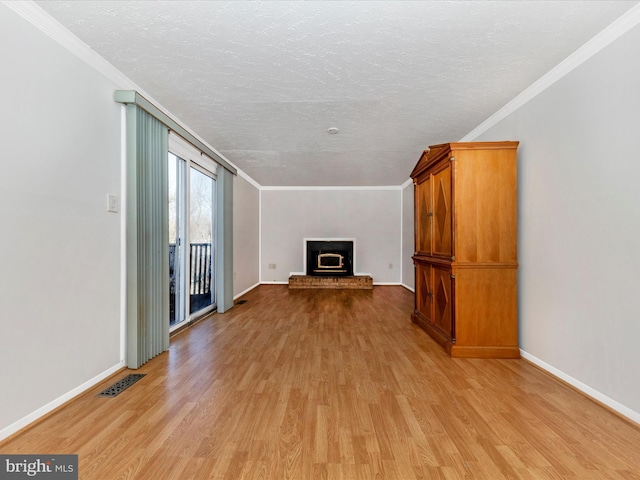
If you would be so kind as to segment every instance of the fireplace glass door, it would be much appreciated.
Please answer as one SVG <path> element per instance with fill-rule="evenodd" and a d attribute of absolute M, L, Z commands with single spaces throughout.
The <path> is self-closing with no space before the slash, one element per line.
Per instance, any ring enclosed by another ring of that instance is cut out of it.
<path fill-rule="evenodd" d="M 309 240 L 306 244 L 306 262 L 307 266 L 306 271 L 306 275 L 329 276 L 353 276 L 353 241 L 321 240 Z"/>

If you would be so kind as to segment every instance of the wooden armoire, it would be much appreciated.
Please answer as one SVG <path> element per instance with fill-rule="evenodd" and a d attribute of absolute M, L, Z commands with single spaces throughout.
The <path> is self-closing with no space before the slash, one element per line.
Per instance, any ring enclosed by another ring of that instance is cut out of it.
<path fill-rule="evenodd" d="M 413 257 L 415 269 L 415 306 L 412 320 L 439 342 L 452 357 L 499 358 L 519 358 L 517 307 L 517 245 L 516 241 L 517 219 L 517 166 L 516 153 L 519 141 L 452 143 L 432 146 L 423 153 L 411 174 L 415 190 L 415 253 Z"/>

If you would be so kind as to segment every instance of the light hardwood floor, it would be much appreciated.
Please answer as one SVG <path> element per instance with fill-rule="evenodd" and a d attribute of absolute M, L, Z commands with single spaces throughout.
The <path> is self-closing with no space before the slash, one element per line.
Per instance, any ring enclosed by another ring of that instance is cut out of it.
<path fill-rule="evenodd" d="M 129 372 L 123 372 L 57 411 L 39 424 L 0 445 L 0 453 L 78 453 L 80 480 L 284 479 L 336 478 L 341 479 L 640 479 L 640 430 L 522 360 L 452 359 L 421 330 L 409 322 L 414 296 L 402 287 L 380 286 L 371 291 L 321 290 L 289 290 L 284 285 L 263 285 L 246 294 L 247 303 L 206 319 L 172 339 L 170 350 L 136 371 L 147 376 L 115 398 L 101 398 L 94 395 Z"/>

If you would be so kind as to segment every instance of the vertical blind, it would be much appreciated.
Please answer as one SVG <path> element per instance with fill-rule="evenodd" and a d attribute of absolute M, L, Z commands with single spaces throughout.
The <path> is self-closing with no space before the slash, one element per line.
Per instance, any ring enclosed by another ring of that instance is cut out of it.
<path fill-rule="evenodd" d="M 216 285 L 217 312 L 224 312 L 233 307 L 233 214 L 232 210 L 233 200 L 233 175 L 225 169 L 221 169 L 217 176 L 217 213 L 217 239 L 216 276 L 217 280 Z"/>
<path fill-rule="evenodd" d="M 223 157 L 203 144 L 183 127 L 135 91 L 117 90 L 114 96 L 116 101 L 125 105 L 127 113 L 126 128 L 126 154 L 127 158 L 126 185 L 126 337 L 126 361 L 128 367 L 135 369 L 169 348 L 169 257 L 168 222 L 168 129 L 174 131 L 225 169 L 218 176 L 217 199 L 218 230 L 216 282 L 218 313 L 233 307 L 233 176 L 238 172 Z"/>
<path fill-rule="evenodd" d="M 127 303 L 127 366 L 135 369 L 169 348 L 169 290 L 167 284 L 169 276 L 168 211 L 167 195 L 168 189 L 168 131 L 165 125 L 136 105 L 127 105 L 128 208 L 127 237 L 128 274 Z"/>

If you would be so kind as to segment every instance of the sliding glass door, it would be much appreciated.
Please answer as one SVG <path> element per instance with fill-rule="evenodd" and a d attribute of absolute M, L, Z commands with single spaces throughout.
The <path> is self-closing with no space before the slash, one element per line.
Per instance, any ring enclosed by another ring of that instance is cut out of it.
<path fill-rule="evenodd" d="M 169 224 L 169 290 L 170 306 L 169 311 L 170 315 L 169 322 L 171 327 L 181 323 L 186 319 L 184 303 L 184 291 L 186 267 L 185 259 L 186 233 L 185 212 L 186 202 L 184 196 L 186 189 L 186 162 L 170 152 L 168 158 L 168 180 L 169 190 L 168 194 L 169 204 L 168 214 Z"/>
<path fill-rule="evenodd" d="M 190 267 L 189 313 L 193 314 L 209 307 L 214 303 L 214 276 L 213 249 L 215 181 L 211 176 L 204 171 L 195 167 L 190 167 L 189 233 L 190 237 L 189 261 Z"/>
<path fill-rule="evenodd" d="M 180 156 L 170 152 L 168 156 L 169 174 L 169 261 L 170 329 L 175 329 L 185 322 L 192 320 L 215 308 L 215 210 L 216 187 L 215 174 L 191 160 L 180 158 L 190 156 L 180 151 Z"/>

